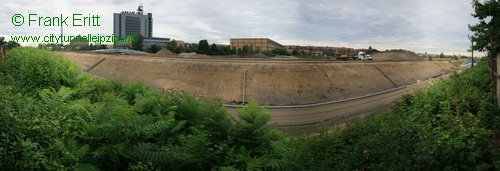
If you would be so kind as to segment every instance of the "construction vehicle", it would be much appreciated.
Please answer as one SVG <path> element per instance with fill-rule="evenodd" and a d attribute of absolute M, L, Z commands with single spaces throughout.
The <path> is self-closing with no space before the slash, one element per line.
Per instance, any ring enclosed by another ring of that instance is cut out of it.
<path fill-rule="evenodd" d="M 347 60 L 348 59 L 348 55 L 344 53 L 339 52 L 335 52 L 334 55 L 335 55 L 337 60 Z"/>
<path fill-rule="evenodd" d="M 356 60 L 363 60 L 361 61 L 367 60 L 367 54 L 364 52 L 361 51 L 359 52 L 358 53 Z"/>
<path fill-rule="evenodd" d="M 350 56 L 346 54 L 340 54 L 335 56 L 337 56 L 337 60 L 364 60 L 362 61 L 367 60 L 372 60 L 371 56 L 362 51 L 359 51 L 357 54 L 353 55 Z"/>

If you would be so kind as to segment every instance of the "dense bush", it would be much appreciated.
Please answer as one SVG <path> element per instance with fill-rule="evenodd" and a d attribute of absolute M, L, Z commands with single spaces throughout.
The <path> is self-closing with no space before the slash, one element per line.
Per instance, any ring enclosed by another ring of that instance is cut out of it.
<path fill-rule="evenodd" d="M 492 142 L 495 135 L 499 135 L 500 111 L 497 106 L 486 66 L 484 61 L 473 69 L 469 69 L 460 74 L 452 74 L 449 79 L 437 82 L 431 87 L 403 97 L 390 111 L 383 112 L 367 119 L 348 123 L 347 128 L 333 133 L 305 139 L 299 140 L 307 148 L 312 149 L 304 160 L 311 168 L 341 170 L 488 170 L 500 170 L 500 156 Z"/>
<path fill-rule="evenodd" d="M 255 102 L 238 111 L 241 119 L 236 120 L 229 116 L 220 103 L 196 98 L 186 94 L 169 95 L 158 92 L 141 83 L 133 83 L 122 85 L 115 82 L 94 78 L 78 70 L 71 70 L 75 67 L 53 53 L 32 48 L 18 48 L 8 53 L 6 60 L 0 63 L 1 76 L 10 77 L 9 81 L 2 81 L 0 85 L 0 167 L 9 170 L 132 170 L 144 168 L 166 170 L 208 170 L 212 169 L 229 170 L 235 169 L 250 170 L 263 168 L 278 169 L 283 168 L 290 162 L 279 150 L 288 149 L 283 135 L 265 126 L 270 117 L 265 109 L 258 108 Z"/>
<path fill-rule="evenodd" d="M 77 76 L 82 76 L 80 70 L 77 66 L 69 64 L 69 61 L 65 60 L 60 56 L 48 51 L 44 51 L 30 47 L 23 48 L 17 48 L 7 52 L 5 59 L 0 65 L 0 71 L 8 76 L 2 82 L 11 82 L 13 86 L 20 89 L 21 91 L 35 94 L 39 90 L 45 88 L 57 88 L 61 86 L 75 86 L 78 80 Z"/>

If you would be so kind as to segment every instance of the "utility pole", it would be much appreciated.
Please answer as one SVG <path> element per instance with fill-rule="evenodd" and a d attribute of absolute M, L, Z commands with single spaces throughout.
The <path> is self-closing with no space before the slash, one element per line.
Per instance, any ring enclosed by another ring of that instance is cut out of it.
<path fill-rule="evenodd" d="M 62 36 L 63 36 L 63 24 L 61 24 L 61 39 L 60 46 L 61 50 L 63 46 L 63 41 L 61 40 L 64 40 Z M 70 41 L 71 41 L 71 40 L 70 39 Z"/>
<path fill-rule="evenodd" d="M 473 61 L 474 62 L 473 50 L 474 52 L 473 47 L 473 41 L 471 36 L 471 69 L 474 65 Z"/>
<path fill-rule="evenodd" d="M 473 36 L 468 35 L 469 38 L 471 42 L 471 48 L 470 46 L 471 56 L 471 68 L 474 66 L 473 61 L 474 63 L 474 58 L 473 53 L 474 49 L 473 51 Z"/>
<path fill-rule="evenodd" d="M 244 70 L 243 77 L 243 83 L 242 98 L 242 103 L 244 106 L 245 102 L 245 96 L 246 92 L 245 94 L 246 88 L 246 70 Z"/>

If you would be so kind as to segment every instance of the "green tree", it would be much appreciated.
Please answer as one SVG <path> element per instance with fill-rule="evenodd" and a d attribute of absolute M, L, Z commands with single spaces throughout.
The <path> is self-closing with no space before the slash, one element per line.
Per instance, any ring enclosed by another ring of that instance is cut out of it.
<path fill-rule="evenodd" d="M 444 58 L 445 56 L 443 52 L 441 52 L 439 56 L 439 58 Z"/>
<path fill-rule="evenodd" d="M 6 42 L 5 39 L 5 37 L 0 37 L 0 47 L 2 47 L 5 49 L 3 50 L 8 50 L 13 49 L 20 46 L 20 44 L 16 42 L 11 40 L 11 41 Z"/>
<path fill-rule="evenodd" d="M 498 50 L 499 46 L 498 45 L 498 41 L 500 41 L 500 2 L 497 0 L 487 0 L 482 3 L 478 0 L 473 0 L 472 5 L 474 9 L 473 17 L 479 19 L 479 23 L 474 25 L 469 25 L 469 29 L 475 34 L 469 38 L 475 43 L 471 50 L 486 51 L 484 50 L 493 51 Z M 493 45 L 491 46 L 495 49 L 490 49 L 490 38 L 494 39 L 493 40 Z"/>
<path fill-rule="evenodd" d="M 231 54 L 231 48 L 228 46 L 224 46 L 222 49 L 222 53 L 220 54 L 224 55 L 228 55 Z"/>
<path fill-rule="evenodd" d="M 0 37 L 0 47 L 2 47 L 6 42 L 5 41 L 5 37 Z"/>
<path fill-rule="evenodd" d="M 9 49 L 13 49 L 20 46 L 20 44 L 14 41 L 9 41 L 6 46 L 6 49 L 11 50 Z"/>
<path fill-rule="evenodd" d="M 179 54 L 187 51 L 186 50 L 184 47 L 180 46 L 179 45 L 176 49 L 176 53 Z"/>
<path fill-rule="evenodd" d="M 236 54 L 237 52 L 236 46 L 235 48 L 234 45 L 231 49 L 230 54 Z"/>
<path fill-rule="evenodd" d="M 210 50 L 210 46 L 207 40 L 200 40 L 199 42 L 198 49 L 198 53 L 201 54 L 209 54 Z"/>
<path fill-rule="evenodd" d="M 213 43 L 210 48 L 210 53 L 208 54 L 214 55 L 218 55 L 219 54 L 219 50 L 216 44 L 214 43 Z"/>
<path fill-rule="evenodd" d="M 167 46 L 167 50 L 168 50 L 175 53 L 178 45 L 176 40 L 174 38 L 172 41 L 168 42 Z"/>
<path fill-rule="evenodd" d="M 161 47 L 155 44 L 154 44 L 150 46 L 147 50 L 149 53 L 156 53 L 161 50 Z"/>
<path fill-rule="evenodd" d="M 144 41 L 144 36 L 143 36 L 139 34 L 133 36 L 137 36 L 137 40 L 128 40 L 131 41 L 131 49 L 141 51 L 143 51 Z"/>
<path fill-rule="evenodd" d="M 272 52 L 277 55 L 287 55 L 287 56 L 291 54 L 286 50 L 282 48 L 277 48 L 272 51 Z"/>
<path fill-rule="evenodd" d="M 247 45 L 243 46 L 243 47 L 240 53 L 252 53 L 253 51 L 251 47 Z"/>

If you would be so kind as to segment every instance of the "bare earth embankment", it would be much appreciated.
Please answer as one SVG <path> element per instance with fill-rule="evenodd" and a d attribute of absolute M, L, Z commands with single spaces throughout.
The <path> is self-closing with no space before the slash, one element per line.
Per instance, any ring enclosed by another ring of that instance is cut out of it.
<path fill-rule="evenodd" d="M 401 86 L 417 83 L 417 80 L 425 80 L 446 73 L 455 68 L 452 64 L 446 61 L 438 61 L 370 62 L 355 61 L 347 62 L 325 61 L 287 61 L 265 60 L 236 60 L 214 59 L 174 58 L 143 56 L 90 54 L 74 53 L 61 53 L 67 58 L 85 69 L 103 58 L 107 58 L 88 72 L 92 74 L 109 79 L 126 82 L 141 80 L 157 88 L 170 89 L 177 91 L 185 91 L 197 96 L 220 99 L 227 103 L 241 103 L 243 92 L 243 74 L 246 69 L 246 101 L 255 100 L 262 104 L 267 102 L 274 105 L 308 104 L 356 97 Z"/>

